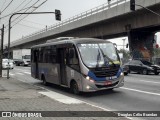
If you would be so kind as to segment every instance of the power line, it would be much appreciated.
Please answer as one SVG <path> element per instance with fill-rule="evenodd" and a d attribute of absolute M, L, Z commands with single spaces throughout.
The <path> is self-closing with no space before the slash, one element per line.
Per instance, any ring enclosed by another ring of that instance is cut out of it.
<path fill-rule="evenodd" d="M 11 13 L 5 16 L 1 17 L 0 19 L 5 18 L 5 17 L 8 17 L 9 15 L 12 15 L 14 12 Z M 33 1 L 31 0 L 25 4 L 22 8 L 26 7 L 29 3 Z M 19 5 L 16 9 L 21 5 L 22 5 L 22 3 L 24 3 L 24 1 Z M 23 9 L 20 10 L 15 12 L 19 12 L 22 11 Z M 33 7 L 33 5 L 30 8 Z M 17 19 L 20 17 L 17 17 Z M 27 10 L 25 11 L 26 12 Z M 29 7 L 28 7 L 29 8 Z M 28 10 L 29 10 L 29 9 Z M 20 16 L 21 16 L 21 15 Z M 8 25 L 7 26 L 8 26 Z"/>
<path fill-rule="evenodd" d="M 30 8 L 35 8 L 31 6 L 30 7 L 24 8 L 15 12 L 16 13 L 24 10 Z M 0 17 L 0 19 L 2 19 L 9 16 L 13 14 L 14 13 L 10 13 L 10 14 Z"/>
<path fill-rule="evenodd" d="M 16 21 L 18 18 L 22 16 L 22 14 L 20 15 L 10 22 L 12 22 L 12 23 Z M 30 7 L 32 7 L 36 4 L 37 4 L 39 0 L 38 0 Z M 28 8 L 28 9 L 24 11 L 24 13 L 28 11 L 30 8 Z M 8 26 L 7 24 L 6 27 Z M 31 1 L 32 1 L 33 0 L 31 0 Z"/>
<path fill-rule="evenodd" d="M 28 4 L 32 2 L 32 0 L 31 0 L 27 2 L 22 8 L 26 7 Z"/>
<path fill-rule="evenodd" d="M 35 9 L 30 12 L 32 13 L 33 12 L 45 3 L 47 0 L 41 3 L 41 4 L 36 7 L 35 8 Z M 29 15 L 30 14 L 27 15 L 20 20 L 16 23 L 13 25 L 12 26 L 12 27 L 19 23 L 21 21 Z M 8 31 L 8 28 L 5 32 L 5 35 Z M 39 0 L 35 3 L 33 4 L 35 5 Z M 24 13 L 27 11 L 28 11 L 27 9 Z M 12 24 L 14 21 L 13 19 Z M 5 27 L 8 26 L 7 24 Z M 18 17 L 20 17 L 19 15 Z M 32 6 L 33 6 L 33 5 L 32 4 Z"/>
<path fill-rule="evenodd" d="M 16 24 L 23 26 L 34 29 L 40 29 L 42 28 L 34 27 L 30 26 L 19 23 Z"/>
<path fill-rule="evenodd" d="M 18 7 L 13 10 L 14 11 L 15 11 L 27 0 L 25 0 L 21 2 Z M 12 13 L 13 13 L 13 12 L 12 11 Z"/>
<path fill-rule="evenodd" d="M 37 8 L 35 7 L 29 6 L 31 7 L 24 8 L 15 12 L 16 13 L 29 8 Z M 7 15 L 1 17 L 0 19 L 2 19 L 9 16 L 13 14 L 14 13 L 11 13 Z"/>
<path fill-rule="evenodd" d="M 45 3 L 47 0 L 43 2 L 33 10 L 32 9 L 31 14 L 33 12 Z M 30 14 L 27 15 L 20 20 L 16 23 L 13 25 L 12 26 L 12 27 L 20 22 L 29 15 Z M 40 0 L 36 1 L 38 2 Z M 35 4 L 36 4 L 36 3 L 35 2 Z"/>
<path fill-rule="evenodd" d="M 2 10 L 1 14 L 8 8 L 13 1 L 13 0 Z"/>
<path fill-rule="evenodd" d="M 38 24 L 36 25 L 41 25 L 45 26 L 45 24 L 43 24 L 31 21 L 27 20 L 22 20 L 30 23 Z"/>
<path fill-rule="evenodd" d="M 0 11 L 1 11 L 6 1 L 7 0 L 5 0 L 2 5 Z"/>

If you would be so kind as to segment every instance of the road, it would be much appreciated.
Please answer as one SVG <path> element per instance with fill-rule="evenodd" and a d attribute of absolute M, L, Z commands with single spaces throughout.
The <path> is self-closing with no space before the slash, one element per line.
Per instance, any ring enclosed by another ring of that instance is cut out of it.
<path fill-rule="evenodd" d="M 30 68 L 31 67 L 21 67 L 23 66 L 17 67 L 17 66 L 12 70 L 10 70 L 10 76 L 17 79 L 27 83 L 36 85 L 55 92 L 61 93 L 65 95 L 79 99 L 91 104 L 110 110 L 119 111 L 160 111 L 160 75 L 147 75 L 135 74 L 133 73 L 126 76 L 125 77 L 125 83 L 124 87 L 120 88 L 114 89 L 114 91 L 102 91 L 91 93 L 84 93 L 81 95 L 74 95 L 70 93 L 68 89 L 52 85 L 48 86 L 41 85 L 41 81 L 36 80 L 31 77 Z"/>

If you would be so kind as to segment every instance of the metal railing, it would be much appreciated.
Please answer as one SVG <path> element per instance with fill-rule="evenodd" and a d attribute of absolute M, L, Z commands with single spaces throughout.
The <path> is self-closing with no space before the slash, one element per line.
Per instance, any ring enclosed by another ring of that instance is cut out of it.
<path fill-rule="evenodd" d="M 108 10 L 109 9 L 125 3 L 131 0 L 113 0 L 112 2 L 103 4 L 94 8 L 91 9 L 87 11 L 81 13 L 72 17 L 62 21 L 56 24 L 49 26 L 47 29 L 45 28 L 41 30 L 28 35 L 23 37 L 24 38 L 21 38 L 12 42 L 12 44 L 16 43 L 23 40 L 24 39 L 25 39 L 41 34 L 46 32 L 60 27 L 64 25 L 70 24 L 71 23 L 85 18 L 90 16 L 101 12 L 105 10 Z"/>

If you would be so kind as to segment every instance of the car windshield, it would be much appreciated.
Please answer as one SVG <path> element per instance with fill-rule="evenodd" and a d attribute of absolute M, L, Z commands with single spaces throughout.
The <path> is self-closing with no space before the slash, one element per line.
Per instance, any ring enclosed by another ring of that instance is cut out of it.
<path fill-rule="evenodd" d="M 141 61 L 144 65 L 148 65 L 151 66 L 153 64 L 147 61 Z"/>
<path fill-rule="evenodd" d="M 3 63 L 8 63 L 8 59 L 3 59 Z M 13 63 L 13 60 L 9 59 L 9 62 L 12 63 Z"/>
<path fill-rule="evenodd" d="M 109 65 L 109 63 L 114 64 L 113 62 L 115 61 L 119 61 L 119 57 L 118 56 L 115 48 L 113 44 L 111 43 L 98 43 L 94 44 L 88 43 L 90 44 L 78 44 L 78 47 L 83 61 L 85 65 L 92 68 L 95 67 L 101 67 L 105 65 L 106 67 L 106 61 Z"/>

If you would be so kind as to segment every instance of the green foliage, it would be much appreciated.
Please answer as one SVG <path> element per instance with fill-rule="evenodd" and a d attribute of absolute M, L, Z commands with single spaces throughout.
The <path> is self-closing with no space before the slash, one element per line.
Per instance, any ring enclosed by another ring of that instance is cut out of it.
<path fill-rule="evenodd" d="M 126 59 L 130 59 L 130 51 L 121 49 L 117 51 L 120 53 L 123 53 L 123 58 Z"/>
<path fill-rule="evenodd" d="M 160 57 L 160 48 L 154 48 L 153 51 L 154 57 Z"/>

